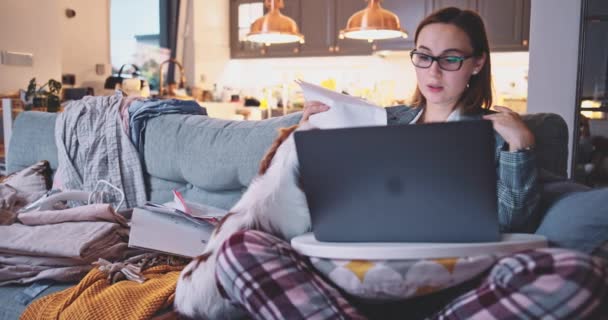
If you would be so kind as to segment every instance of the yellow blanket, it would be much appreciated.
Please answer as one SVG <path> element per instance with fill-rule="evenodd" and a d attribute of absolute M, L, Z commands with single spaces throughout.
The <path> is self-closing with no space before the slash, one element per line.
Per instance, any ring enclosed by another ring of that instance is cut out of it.
<path fill-rule="evenodd" d="M 149 319 L 160 311 L 170 307 L 173 303 L 175 290 L 180 271 L 184 266 L 177 266 L 161 265 L 147 269 L 143 273 L 148 280 L 142 284 L 132 281 L 122 281 L 112 284 L 107 278 L 107 274 L 100 271 L 96 268 L 91 271 L 75 286 L 39 299 L 31 304 L 20 317 L 24 320 L 35 319 L 135 319 Z"/>

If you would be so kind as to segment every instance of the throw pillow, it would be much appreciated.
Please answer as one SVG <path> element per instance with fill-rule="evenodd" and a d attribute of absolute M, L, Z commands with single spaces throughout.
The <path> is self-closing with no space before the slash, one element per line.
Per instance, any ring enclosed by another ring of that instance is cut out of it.
<path fill-rule="evenodd" d="M 556 201 L 548 210 L 541 224 L 536 233 L 547 237 L 551 246 L 556 246 L 578 250 L 590 254 L 608 240 L 608 188 L 603 188 L 582 192 L 578 192 L 564 197 Z"/>
<path fill-rule="evenodd" d="M 5 177 L 0 180 L 0 225 L 12 224 L 16 221 L 17 211 L 24 206 L 40 197 L 50 189 L 51 183 L 51 177 L 52 171 L 48 162 L 44 160 L 29 167 Z"/>
<path fill-rule="evenodd" d="M 42 192 L 47 192 L 51 187 L 51 181 L 52 171 L 49 162 L 45 160 L 42 160 L 31 166 L 16 172 L 2 179 L 0 183 L 9 185 L 21 192 L 27 193 Z"/>

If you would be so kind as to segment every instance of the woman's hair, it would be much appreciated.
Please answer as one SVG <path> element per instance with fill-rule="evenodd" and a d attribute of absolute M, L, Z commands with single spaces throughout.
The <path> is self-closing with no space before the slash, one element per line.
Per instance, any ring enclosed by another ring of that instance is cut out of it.
<path fill-rule="evenodd" d="M 469 86 L 463 93 L 458 102 L 462 105 L 464 113 L 473 113 L 483 108 L 489 109 L 492 105 L 492 97 L 491 68 L 489 46 L 484 24 L 481 18 L 476 12 L 469 10 L 463 10 L 453 7 L 449 7 L 437 11 L 426 17 L 418 26 L 415 35 L 415 43 L 417 43 L 420 31 L 427 25 L 435 23 L 442 23 L 454 25 L 459 28 L 467 34 L 473 49 L 472 55 L 475 57 L 481 57 L 485 52 L 486 58 L 485 63 L 480 71 L 469 79 Z M 426 105 L 426 99 L 417 87 L 412 99 L 412 106 L 417 107 Z"/>

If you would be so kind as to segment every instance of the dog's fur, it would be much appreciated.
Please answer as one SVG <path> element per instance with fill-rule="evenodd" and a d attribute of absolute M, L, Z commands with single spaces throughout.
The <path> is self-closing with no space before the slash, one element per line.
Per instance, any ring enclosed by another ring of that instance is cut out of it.
<path fill-rule="evenodd" d="M 305 196 L 299 186 L 298 162 L 293 135 L 293 131 L 312 129 L 308 123 L 299 127 L 295 126 L 281 130 L 280 134 L 262 160 L 258 174 L 242 197 L 216 227 L 202 255 L 197 257 L 182 271 L 176 288 L 175 307 L 180 314 L 193 318 L 222 319 L 236 317 L 240 312 L 220 296 L 215 279 L 215 270 L 218 251 L 222 243 L 237 231 L 253 229 L 268 232 L 287 240 L 310 230 L 310 216 Z"/>

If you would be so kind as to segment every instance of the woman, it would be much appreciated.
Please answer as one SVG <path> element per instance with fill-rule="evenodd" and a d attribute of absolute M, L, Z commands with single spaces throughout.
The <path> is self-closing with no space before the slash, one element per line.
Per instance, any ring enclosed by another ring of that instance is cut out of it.
<path fill-rule="evenodd" d="M 534 155 L 531 149 L 534 145 L 534 136 L 516 113 L 504 107 L 496 107 L 498 114 L 487 110 L 492 106 L 491 72 L 489 47 L 482 20 L 478 15 L 470 11 L 462 11 L 456 8 L 449 8 L 437 12 L 420 23 L 415 35 L 416 49 L 411 52 L 411 58 L 416 70 L 418 85 L 413 98 L 413 108 L 405 107 L 393 107 L 387 109 L 389 123 L 423 123 L 453 121 L 475 118 L 491 120 L 497 133 L 497 161 L 499 165 L 498 176 L 499 219 L 502 232 L 522 231 L 535 212 L 539 197 L 536 185 L 537 176 Z M 328 107 L 318 102 L 312 102 L 307 105 L 302 121 L 307 121 L 309 116 L 315 113 L 326 111 Z"/>
<path fill-rule="evenodd" d="M 371 316 L 383 319 L 392 316 L 409 319 L 423 317 L 458 319 L 473 318 L 493 319 L 550 317 L 556 319 L 595 317 L 599 314 L 600 299 L 608 290 L 606 280 L 608 271 L 604 262 L 581 253 L 557 249 L 546 249 L 524 252 L 503 258 L 486 273 L 464 284 L 438 293 L 393 303 L 373 304 L 345 295 L 315 271 L 308 260 L 293 250 L 288 243 L 271 235 L 256 231 L 244 231 L 234 235 L 225 242 L 218 258 L 217 274 L 218 286 L 226 299 L 241 306 L 257 319 L 363 319 Z M 523 230 L 533 214 L 539 197 L 536 186 L 536 169 L 534 163 L 534 137 L 517 114 L 504 107 L 496 107 L 496 113 L 487 110 L 492 103 L 489 47 L 482 20 L 476 13 L 455 8 L 447 8 L 434 13 L 422 21 L 415 34 L 416 47 L 410 55 L 416 70 L 418 87 L 415 93 L 413 107 L 392 107 L 387 110 L 390 124 L 443 122 L 470 119 L 486 119 L 492 121 L 497 139 L 499 218 L 502 231 Z M 328 110 L 327 106 L 317 102 L 309 102 L 306 106 L 302 121 L 306 121 L 310 115 Z"/>

